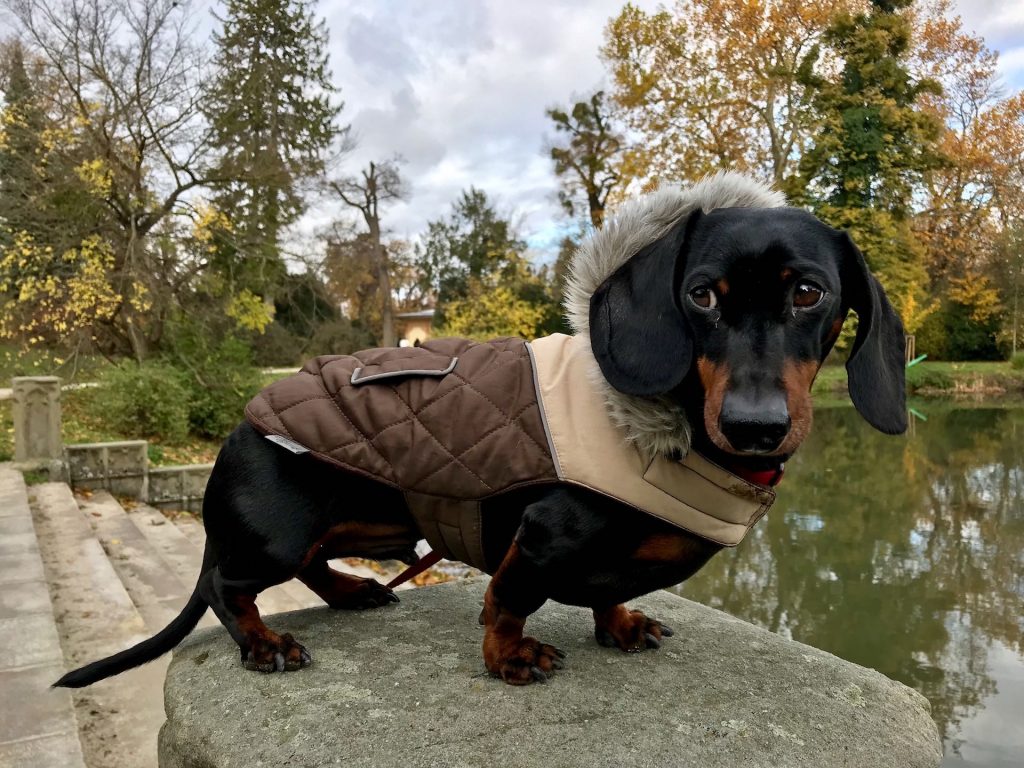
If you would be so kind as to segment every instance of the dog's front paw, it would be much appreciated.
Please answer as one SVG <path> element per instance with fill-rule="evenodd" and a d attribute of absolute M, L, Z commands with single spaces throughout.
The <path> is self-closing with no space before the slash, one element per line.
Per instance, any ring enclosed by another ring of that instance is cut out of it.
<path fill-rule="evenodd" d="M 626 652 L 631 653 L 660 648 L 663 637 L 668 637 L 674 634 L 672 629 L 659 621 L 649 618 L 640 610 L 627 611 L 624 606 L 618 606 L 614 609 L 599 613 L 595 611 L 595 638 L 600 645 L 607 647 L 616 647 Z"/>
<path fill-rule="evenodd" d="M 535 682 L 545 683 L 559 669 L 563 669 L 563 660 L 566 654 L 553 646 L 542 643 L 531 637 L 524 637 L 510 647 L 506 647 L 501 654 L 486 660 L 489 671 L 511 685 L 525 685 Z"/>
<path fill-rule="evenodd" d="M 289 634 L 277 635 L 255 638 L 248 649 L 242 649 L 242 663 L 245 668 L 263 673 L 293 671 L 310 665 L 312 661 L 310 653 Z"/>

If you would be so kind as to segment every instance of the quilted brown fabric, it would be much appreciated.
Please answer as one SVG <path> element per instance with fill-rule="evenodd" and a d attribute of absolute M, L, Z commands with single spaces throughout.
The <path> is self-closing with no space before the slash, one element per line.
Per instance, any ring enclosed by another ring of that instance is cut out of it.
<path fill-rule="evenodd" d="M 481 343 L 457 338 L 430 340 L 420 347 L 373 349 L 342 356 L 322 356 L 309 361 L 299 373 L 269 385 L 246 408 L 247 419 L 261 432 L 289 437 L 321 458 L 348 470 L 367 475 L 412 494 L 475 501 L 521 484 L 557 479 L 539 408 L 529 354 L 523 340 L 506 338 Z"/>

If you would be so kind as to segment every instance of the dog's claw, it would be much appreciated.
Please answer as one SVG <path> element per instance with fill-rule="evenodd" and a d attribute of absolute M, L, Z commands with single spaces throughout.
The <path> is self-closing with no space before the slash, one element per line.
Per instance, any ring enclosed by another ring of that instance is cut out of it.
<path fill-rule="evenodd" d="M 670 637 L 674 635 L 674 630 L 670 627 L 664 624 L 659 622 L 662 636 L 666 637 Z"/>
<path fill-rule="evenodd" d="M 312 658 L 310 653 L 304 647 L 300 653 L 300 662 L 302 667 L 309 666 L 312 662 Z"/>
<path fill-rule="evenodd" d="M 276 671 L 281 672 L 285 672 L 285 659 L 282 653 L 279 652 L 274 654 L 274 663 Z"/>
<path fill-rule="evenodd" d="M 548 682 L 548 677 L 546 673 L 537 666 L 531 666 L 530 670 L 534 680 L 542 684 Z"/>
<path fill-rule="evenodd" d="M 648 648 L 657 649 L 661 647 L 661 642 L 653 634 L 649 633 L 645 633 L 646 644 Z"/>

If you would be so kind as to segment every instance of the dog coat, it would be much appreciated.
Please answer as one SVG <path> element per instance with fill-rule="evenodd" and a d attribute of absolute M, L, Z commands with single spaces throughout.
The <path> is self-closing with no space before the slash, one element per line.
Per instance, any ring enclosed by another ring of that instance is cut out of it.
<path fill-rule="evenodd" d="M 486 500 L 527 485 L 560 483 L 585 487 L 717 543 L 734 547 L 771 506 L 776 496 L 771 489 L 748 482 L 690 451 L 680 461 L 661 454 L 647 459 L 612 420 L 594 380 L 595 363 L 588 346 L 577 337 L 558 334 L 529 342 L 507 338 L 484 342 L 455 339 L 430 340 L 417 348 L 370 349 L 350 355 L 317 357 L 298 372 L 267 387 L 247 405 L 246 418 L 259 431 L 288 450 L 317 458 L 400 490 L 426 541 L 445 556 L 491 572 L 499 563 L 485 562 Z"/>

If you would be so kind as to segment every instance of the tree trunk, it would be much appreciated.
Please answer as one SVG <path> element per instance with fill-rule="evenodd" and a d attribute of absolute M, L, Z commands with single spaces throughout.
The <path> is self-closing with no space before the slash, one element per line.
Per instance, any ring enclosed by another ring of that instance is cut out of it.
<path fill-rule="evenodd" d="M 379 256 L 378 261 L 378 279 L 381 298 L 382 326 L 382 347 L 395 347 L 397 343 L 394 325 L 392 292 L 390 282 L 388 254 L 385 247 L 379 244 L 377 246 Z"/>

